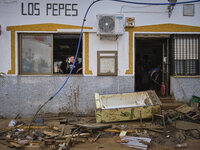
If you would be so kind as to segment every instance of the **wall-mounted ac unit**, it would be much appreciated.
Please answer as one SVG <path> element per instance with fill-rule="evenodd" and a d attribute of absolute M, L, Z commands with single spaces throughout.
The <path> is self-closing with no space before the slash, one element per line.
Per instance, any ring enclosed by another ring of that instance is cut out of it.
<path fill-rule="evenodd" d="M 97 30 L 97 34 L 100 35 L 122 35 L 124 32 L 124 16 L 121 14 L 115 14 L 113 15 L 97 15 L 97 23 L 98 25 Z"/>

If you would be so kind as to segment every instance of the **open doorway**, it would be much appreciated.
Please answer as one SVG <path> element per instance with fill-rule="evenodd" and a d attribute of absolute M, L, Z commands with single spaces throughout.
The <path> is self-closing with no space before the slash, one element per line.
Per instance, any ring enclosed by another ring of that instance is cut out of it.
<path fill-rule="evenodd" d="M 137 37 L 136 35 L 135 46 L 135 89 L 136 91 L 155 90 L 158 95 L 168 95 L 169 79 L 169 72 L 166 74 L 166 64 L 169 64 L 169 57 L 168 38 L 164 37 L 141 36 Z M 168 67 L 167 70 L 169 70 L 170 69 Z"/>

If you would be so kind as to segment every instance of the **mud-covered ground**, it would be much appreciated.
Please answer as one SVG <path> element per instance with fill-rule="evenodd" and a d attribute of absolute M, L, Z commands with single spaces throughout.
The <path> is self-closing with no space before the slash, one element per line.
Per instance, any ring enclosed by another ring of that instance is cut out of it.
<path fill-rule="evenodd" d="M 182 148 L 174 148 L 178 144 L 186 144 L 185 150 L 200 150 L 200 133 L 198 129 L 195 129 L 200 127 L 200 124 L 196 123 L 197 127 L 185 130 L 177 128 L 173 125 L 166 125 L 166 128 L 159 124 L 152 123 L 151 120 L 146 120 L 142 122 L 142 124 L 138 121 L 119 122 L 115 123 L 111 123 L 112 127 L 110 129 L 119 131 L 124 130 L 135 131 L 131 133 L 127 133 L 128 136 L 142 137 L 146 137 L 152 140 L 147 150 L 163 150 L 184 149 Z M 119 137 L 119 133 L 113 132 L 109 132 L 102 130 L 94 130 L 81 129 L 77 130 L 77 133 L 87 132 L 91 133 L 90 137 L 81 138 L 81 142 L 72 143 L 67 149 L 74 150 L 100 150 L 98 149 L 107 150 L 131 150 L 136 148 L 130 148 L 116 141 L 116 137 Z M 9 139 L 18 142 L 20 137 L 23 141 L 27 136 L 22 135 L 28 135 L 27 131 L 25 130 L 20 133 L 11 130 L 0 135 L 0 150 L 10 150 L 17 149 L 16 147 L 11 148 L 7 145 L 2 143 L 1 141 L 9 143 Z M 41 144 L 37 147 L 33 147 L 27 144 L 18 149 L 33 150 L 47 150 L 58 149 L 59 147 L 54 144 L 50 145 L 45 145 L 43 141 L 44 139 L 51 138 L 46 135 L 40 137 L 40 140 L 36 139 L 36 141 Z M 74 125 L 87 122 L 88 123 L 95 123 L 95 118 L 91 117 L 77 117 L 75 118 L 71 116 L 69 121 L 67 122 L 68 126 L 72 127 L 75 129 Z M 60 126 L 61 128 L 60 120 L 63 120 L 63 118 L 59 118 L 53 117 L 55 118 L 44 118 L 45 122 L 41 126 L 55 127 L 59 127 L 58 133 L 62 132 Z M 5 131 L 11 119 L 0 119 L 0 131 Z M 30 123 L 30 118 L 17 119 L 18 122 L 25 123 L 26 125 Z M 101 133 L 100 137 L 94 142 L 91 142 L 89 139 L 92 137 L 96 137 L 97 133 Z M 42 134 L 44 129 L 32 129 L 30 136 L 33 136 L 32 132 L 37 131 Z M 150 127 L 156 130 L 149 130 Z M 48 131 L 54 132 L 53 130 L 48 129 Z M 39 138 L 40 134 L 39 136 L 35 138 Z"/>

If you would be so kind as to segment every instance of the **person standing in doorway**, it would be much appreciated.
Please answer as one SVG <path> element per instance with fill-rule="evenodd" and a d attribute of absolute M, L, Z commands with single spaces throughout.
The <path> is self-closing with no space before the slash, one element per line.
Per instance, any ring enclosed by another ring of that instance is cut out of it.
<path fill-rule="evenodd" d="M 156 68 L 153 68 L 148 71 L 149 81 L 149 89 L 154 90 L 155 90 L 157 93 L 160 87 L 159 78 L 161 73 L 161 69 L 159 64 Z"/>

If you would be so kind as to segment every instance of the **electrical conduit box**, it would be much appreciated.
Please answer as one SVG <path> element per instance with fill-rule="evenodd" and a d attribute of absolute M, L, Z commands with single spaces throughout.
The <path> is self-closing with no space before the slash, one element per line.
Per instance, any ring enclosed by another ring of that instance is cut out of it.
<path fill-rule="evenodd" d="M 135 25 L 135 18 L 133 17 L 126 17 L 125 20 L 125 27 L 134 27 Z"/>
<path fill-rule="evenodd" d="M 161 104 L 160 100 L 156 94 L 155 91 L 147 91 L 143 92 L 127 93 L 121 94 L 103 95 L 99 95 L 99 93 L 95 93 L 96 113 L 96 122 L 98 123 L 113 122 L 119 121 L 136 120 L 141 118 L 143 119 L 152 118 L 153 113 L 154 114 L 160 114 L 161 112 Z"/>

